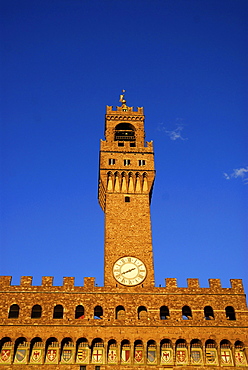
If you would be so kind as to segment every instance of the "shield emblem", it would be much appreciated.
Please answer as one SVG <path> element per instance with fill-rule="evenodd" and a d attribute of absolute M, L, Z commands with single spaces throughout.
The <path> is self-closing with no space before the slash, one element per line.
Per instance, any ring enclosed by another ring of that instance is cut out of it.
<path fill-rule="evenodd" d="M 241 364 L 245 363 L 245 357 L 242 351 L 236 351 L 235 354 L 235 358 L 237 363 Z"/>
<path fill-rule="evenodd" d="M 109 350 L 108 356 L 108 360 L 111 364 L 112 363 L 116 362 L 117 359 L 116 350 Z"/>
<path fill-rule="evenodd" d="M 56 359 L 57 354 L 57 350 L 53 349 L 54 350 L 48 350 L 47 353 L 47 359 L 52 362 L 53 361 Z"/>
<path fill-rule="evenodd" d="M 229 351 L 221 351 L 221 357 L 222 363 L 225 363 L 226 364 L 231 362 L 231 357 Z"/>
<path fill-rule="evenodd" d="M 88 356 L 88 350 L 86 349 L 79 349 L 78 352 L 78 358 L 81 362 L 85 362 Z"/>
<path fill-rule="evenodd" d="M 169 350 L 163 350 L 161 354 L 161 362 L 166 363 L 170 362 L 171 358 L 171 351 Z"/>
<path fill-rule="evenodd" d="M 207 349 L 206 354 L 206 356 L 207 362 L 212 363 L 214 363 L 216 360 L 216 351 L 214 350 Z"/>
<path fill-rule="evenodd" d="M 10 358 L 10 354 L 12 352 L 8 349 L 3 349 L 1 352 L 1 359 L 2 361 L 6 361 Z"/>
<path fill-rule="evenodd" d="M 177 362 L 181 362 L 181 363 L 185 362 L 186 358 L 186 352 L 184 351 L 177 351 L 176 355 L 177 361 Z"/>
<path fill-rule="evenodd" d="M 31 359 L 36 362 L 40 360 L 42 352 L 42 350 L 40 349 L 37 349 L 33 350 Z"/>
<path fill-rule="evenodd" d="M 101 363 L 103 359 L 103 354 L 102 350 L 94 350 L 93 353 L 92 358 L 95 363 Z"/>
<path fill-rule="evenodd" d="M 151 363 L 155 362 L 156 358 L 156 351 L 155 349 L 151 350 L 149 348 L 148 353 L 148 361 Z"/>
<path fill-rule="evenodd" d="M 201 360 L 201 355 L 200 351 L 194 350 L 195 351 L 191 351 L 191 356 L 192 362 L 197 363 L 199 363 Z"/>
<path fill-rule="evenodd" d="M 71 359 L 72 355 L 72 350 L 63 350 L 63 355 L 62 353 L 63 360 L 67 362 L 68 361 Z"/>
<path fill-rule="evenodd" d="M 141 362 L 143 358 L 143 351 L 141 350 L 136 350 L 135 353 L 135 361 L 137 362 Z"/>
<path fill-rule="evenodd" d="M 18 349 L 16 353 L 16 357 L 17 361 L 21 362 L 25 359 L 27 350 L 25 349 Z"/>
<path fill-rule="evenodd" d="M 122 352 L 122 361 L 124 362 L 128 362 L 130 358 L 130 349 L 123 349 Z"/>

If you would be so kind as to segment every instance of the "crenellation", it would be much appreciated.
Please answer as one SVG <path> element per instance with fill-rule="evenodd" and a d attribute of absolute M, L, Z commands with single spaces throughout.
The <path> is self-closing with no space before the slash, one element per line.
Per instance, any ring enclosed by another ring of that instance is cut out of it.
<path fill-rule="evenodd" d="M 238 293 L 244 293 L 244 289 L 242 279 L 230 279 L 231 287 L 231 289 L 236 291 Z"/>
<path fill-rule="evenodd" d="M 43 276 L 42 279 L 42 286 L 45 287 L 49 287 L 53 286 L 53 283 L 54 277 L 47 276 Z"/>
<path fill-rule="evenodd" d="M 32 285 L 32 283 L 33 277 L 31 276 L 23 276 L 21 277 L 20 286 L 27 287 Z"/>
<path fill-rule="evenodd" d="M 165 280 L 165 284 L 166 288 L 177 288 L 177 279 L 175 278 L 166 278 Z"/>
<path fill-rule="evenodd" d="M 195 278 L 188 278 L 187 280 L 188 288 L 195 290 L 196 289 L 200 288 L 199 283 L 199 279 Z"/>
<path fill-rule="evenodd" d="M 0 276 L 0 288 L 10 287 L 11 286 L 12 276 Z"/>
<path fill-rule="evenodd" d="M 209 283 L 209 287 L 215 290 L 218 290 L 222 288 L 220 279 L 208 279 Z"/>
<path fill-rule="evenodd" d="M 75 286 L 75 278 L 73 277 L 63 277 L 63 287 L 66 289 L 70 290 L 74 288 Z"/>

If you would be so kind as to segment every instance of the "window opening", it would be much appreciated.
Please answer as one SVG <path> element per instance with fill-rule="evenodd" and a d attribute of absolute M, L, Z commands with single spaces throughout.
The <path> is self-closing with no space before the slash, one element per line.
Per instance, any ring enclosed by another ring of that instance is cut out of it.
<path fill-rule="evenodd" d="M 125 141 L 135 141 L 135 133 L 134 128 L 131 124 L 127 123 L 119 123 L 115 128 L 115 141 L 120 141 L 118 140 Z"/>
<path fill-rule="evenodd" d="M 204 308 L 204 317 L 206 320 L 210 320 L 214 319 L 214 315 L 213 310 L 211 306 L 207 306 L 205 307 Z"/>
<path fill-rule="evenodd" d="M 124 159 L 124 166 L 126 166 L 130 165 L 130 161 L 131 163 L 130 159 Z"/>
<path fill-rule="evenodd" d="M 94 309 L 94 319 L 102 319 L 103 314 L 103 310 L 101 306 L 96 306 Z"/>
<path fill-rule="evenodd" d="M 124 147 L 124 142 L 118 142 L 118 146 L 120 147 Z"/>
<path fill-rule="evenodd" d="M 184 306 L 182 309 L 182 316 L 183 320 L 187 320 L 192 319 L 192 314 L 191 310 L 189 306 Z"/>
<path fill-rule="evenodd" d="M 130 147 L 136 147 L 136 143 L 134 142 L 130 142 Z"/>
<path fill-rule="evenodd" d="M 80 368 L 80 370 L 86 370 L 86 366 L 85 365 L 81 365 Z"/>
<path fill-rule="evenodd" d="M 85 318 L 84 313 L 84 307 L 82 305 L 78 305 L 76 308 L 75 313 L 75 319 L 83 319 Z"/>
<path fill-rule="evenodd" d="M 19 306 L 17 304 L 13 304 L 12 306 L 11 304 L 9 311 L 8 318 L 18 318 L 19 316 Z"/>
<path fill-rule="evenodd" d="M 165 320 L 169 318 L 169 310 L 167 306 L 162 306 L 160 309 L 160 318 L 161 320 Z"/>
<path fill-rule="evenodd" d="M 114 158 L 110 158 L 109 161 L 109 165 L 114 165 L 115 163 L 115 159 Z"/>
<path fill-rule="evenodd" d="M 125 202 L 130 202 L 130 197 L 129 196 L 125 196 Z"/>
<path fill-rule="evenodd" d="M 230 320 L 236 320 L 236 317 L 234 309 L 232 306 L 228 306 L 225 308 L 226 314 L 226 318 Z"/>
<path fill-rule="evenodd" d="M 144 160 L 138 160 L 139 167 L 140 166 L 144 166 L 146 163 L 146 161 Z"/>
<path fill-rule="evenodd" d="M 32 320 L 34 318 L 40 318 L 42 313 L 42 309 L 40 305 L 34 305 L 32 308 L 31 316 Z"/>
<path fill-rule="evenodd" d="M 62 319 L 63 317 L 63 306 L 61 305 L 56 305 L 54 308 L 53 318 L 56 319 Z"/>

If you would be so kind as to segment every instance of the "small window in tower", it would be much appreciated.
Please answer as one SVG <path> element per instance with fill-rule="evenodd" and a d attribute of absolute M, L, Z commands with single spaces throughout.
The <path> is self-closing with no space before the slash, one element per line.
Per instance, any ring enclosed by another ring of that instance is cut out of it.
<path fill-rule="evenodd" d="M 80 370 L 86 370 L 86 366 L 85 365 L 81 365 L 80 368 Z"/>
<path fill-rule="evenodd" d="M 130 160 L 128 159 L 124 159 L 124 166 L 126 166 L 130 165 Z"/>
<path fill-rule="evenodd" d="M 109 160 L 109 165 L 114 165 L 115 163 L 115 159 L 111 158 Z"/>
<path fill-rule="evenodd" d="M 100 366 L 95 366 L 95 370 L 100 370 Z"/>
<path fill-rule="evenodd" d="M 129 196 L 125 196 L 125 202 L 130 202 L 130 197 Z"/>
<path fill-rule="evenodd" d="M 140 160 L 138 161 L 139 165 L 140 166 L 144 166 L 146 164 L 145 160 Z"/>
<path fill-rule="evenodd" d="M 124 147 L 124 142 L 118 142 L 118 146 L 120 147 Z"/>
<path fill-rule="evenodd" d="M 134 142 L 130 142 L 130 147 L 136 147 L 136 143 Z"/>

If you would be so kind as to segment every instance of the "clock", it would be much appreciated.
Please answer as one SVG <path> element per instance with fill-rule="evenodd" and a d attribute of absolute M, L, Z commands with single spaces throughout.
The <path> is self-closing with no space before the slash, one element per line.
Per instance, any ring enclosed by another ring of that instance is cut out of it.
<path fill-rule="evenodd" d="M 117 282 L 127 286 L 133 286 L 137 285 L 141 283 L 145 280 L 147 273 L 147 271 L 144 263 L 139 259 L 135 257 L 126 256 L 117 260 L 113 266 L 113 275 Z"/>

